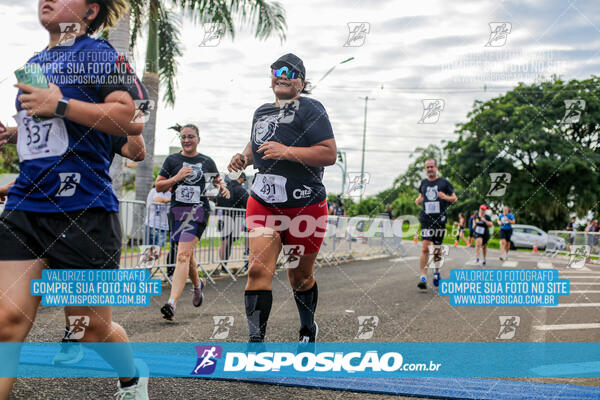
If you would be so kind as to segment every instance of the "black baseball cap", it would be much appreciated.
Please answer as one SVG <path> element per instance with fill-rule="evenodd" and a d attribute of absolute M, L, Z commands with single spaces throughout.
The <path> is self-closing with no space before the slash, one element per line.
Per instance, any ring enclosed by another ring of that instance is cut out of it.
<path fill-rule="evenodd" d="M 271 69 L 278 69 L 284 66 L 286 66 L 298 72 L 304 81 L 305 75 L 306 77 L 305 68 L 303 62 L 300 58 L 295 55 L 291 53 L 289 53 L 282 56 L 271 65 Z"/>

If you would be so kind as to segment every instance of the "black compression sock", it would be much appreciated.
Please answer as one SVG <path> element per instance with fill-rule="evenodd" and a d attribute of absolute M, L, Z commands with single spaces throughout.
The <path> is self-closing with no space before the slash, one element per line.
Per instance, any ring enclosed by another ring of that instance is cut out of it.
<path fill-rule="evenodd" d="M 272 305 L 272 290 L 245 290 L 245 304 L 250 341 L 264 341 L 266 331 L 267 323 Z"/>
<path fill-rule="evenodd" d="M 316 281 L 312 288 L 306 291 L 299 292 L 294 290 L 294 297 L 298 310 L 300 316 L 301 326 L 312 330 L 314 323 L 314 314 L 316 309 L 318 298 L 318 289 Z"/>
<path fill-rule="evenodd" d="M 123 388 L 130 387 L 136 385 L 139 381 L 139 377 L 135 377 L 129 381 L 125 382 L 120 381 L 120 387 Z M 138 372 L 136 368 L 136 375 L 138 375 Z"/>

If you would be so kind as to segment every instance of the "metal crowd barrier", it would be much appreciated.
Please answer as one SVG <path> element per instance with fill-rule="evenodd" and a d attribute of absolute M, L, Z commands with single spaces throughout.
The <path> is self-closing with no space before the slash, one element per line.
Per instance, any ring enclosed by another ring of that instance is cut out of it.
<path fill-rule="evenodd" d="M 576 263 L 577 259 L 583 259 L 590 263 L 592 260 L 597 260 L 600 255 L 600 232 L 595 232 L 551 230 L 547 235 L 555 236 L 564 239 L 567 247 L 557 247 L 555 241 L 548 241 L 545 250 L 542 254 L 548 257 L 555 257 L 560 256 L 569 258 L 569 266 Z"/>
<path fill-rule="evenodd" d="M 316 261 L 317 266 L 335 265 L 353 260 L 386 255 L 403 255 L 406 251 L 399 236 L 391 236 L 382 232 L 389 230 L 390 220 L 383 218 L 329 216 L 324 241 Z M 214 283 L 213 276 L 221 269 L 233 280 L 247 270 L 248 254 L 248 235 L 245 224 L 245 209 L 217 207 L 210 214 L 207 227 L 194 254 L 196 264 L 209 280 Z M 168 238 L 163 246 L 150 246 L 144 232 L 145 202 L 121 199 L 120 206 L 120 216 L 123 234 L 121 268 L 150 268 L 153 275 L 159 273 L 169 282 L 168 269 L 175 267 L 176 255 Z M 279 267 L 285 267 L 286 258 L 282 251 L 278 263 Z"/>

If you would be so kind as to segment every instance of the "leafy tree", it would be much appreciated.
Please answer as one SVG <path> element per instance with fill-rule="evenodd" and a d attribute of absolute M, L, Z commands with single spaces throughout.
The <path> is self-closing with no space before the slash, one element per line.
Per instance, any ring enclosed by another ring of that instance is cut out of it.
<path fill-rule="evenodd" d="M 19 173 L 19 159 L 16 148 L 16 145 L 5 145 L 3 149 L 0 153 L 0 173 Z"/>
<path fill-rule="evenodd" d="M 395 187 L 403 187 L 404 190 L 418 190 L 420 182 L 425 177 L 424 164 L 426 160 L 432 158 L 437 160 L 438 164 L 442 163 L 444 156 L 443 150 L 435 144 L 430 144 L 426 147 L 417 147 L 414 153 L 410 155 L 411 159 L 415 154 L 418 154 L 413 162 L 408 167 L 407 171 L 395 179 L 393 185 Z M 441 168 L 439 172 L 442 173 L 443 169 Z"/>
<path fill-rule="evenodd" d="M 182 11 L 191 16 L 194 22 L 205 23 L 221 23 L 224 31 L 233 38 L 235 34 L 236 24 L 248 24 L 254 27 L 254 37 L 263 40 L 276 33 L 283 42 L 286 25 L 283 8 L 279 3 L 266 0 L 241 0 L 219 1 L 193 0 L 171 0 L 167 1 L 153 0 L 130 0 L 132 26 L 131 33 L 131 48 L 133 48 L 143 29 L 147 28 L 146 57 L 142 81 L 146 88 L 150 99 L 154 101 L 155 106 L 151 111 L 143 132 L 146 148 L 146 159 L 138 164 L 136 175 L 136 199 L 145 200 L 152 184 L 153 161 L 159 89 L 164 87 L 164 99 L 167 105 L 173 106 L 175 102 L 177 64 L 177 58 L 183 55 L 180 34 L 181 23 L 175 10 Z"/>
<path fill-rule="evenodd" d="M 566 82 L 557 77 L 547 81 L 528 85 L 521 83 L 512 90 L 501 96 L 485 101 L 475 101 L 473 110 L 467 115 L 468 121 L 458 126 L 459 140 L 448 143 L 444 150 L 447 154 L 445 165 L 448 176 L 462 188 L 456 193 L 462 201 L 468 202 L 471 210 L 481 203 L 487 203 L 497 210 L 504 204 L 513 208 L 519 222 L 537 225 L 545 229 L 561 228 L 570 215 L 575 214 L 582 218 L 591 210 L 596 210 L 600 199 L 598 166 L 600 159 L 600 77 L 593 76 L 585 81 L 573 80 Z M 493 172 L 507 172 L 511 174 L 511 180 L 504 195 L 500 197 L 487 196 L 492 181 L 488 175 Z M 578 123 L 563 123 L 566 109 L 564 100 L 585 99 L 585 107 Z"/>

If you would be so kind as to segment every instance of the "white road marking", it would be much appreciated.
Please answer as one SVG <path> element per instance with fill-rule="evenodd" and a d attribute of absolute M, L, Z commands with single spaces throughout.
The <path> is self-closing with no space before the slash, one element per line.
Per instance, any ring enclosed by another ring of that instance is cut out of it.
<path fill-rule="evenodd" d="M 600 323 L 583 323 L 579 324 L 565 324 L 549 325 L 545 325 L 533 326 L 537 330 L 545 331 L 564 330 L 568 330 L 591 329 L 600 329 Z"/>
<path fill-rule="evenodd" d="M 555 269 L 554 265 L 550 262 L 546 262 L 540 261 L 537 264 L 537 268 L 544 269 Z"/>
<path fill-rule="evenodd" d="M 570 294 L 576 293 L 580 294 L 587 293 L 600 293 L 600 290 L 572 290 L 571 289 Z"/>
<path fill-rule="evenodd" d="M 421 257 L 415 256 L 411 256 L 407 257 L 404 257 L 396 258 L 389 260 L 392 262 L 397 262 L 408 261 L 417 260 Z"/>
<path fill-rule="evenodd" d="M 502 267 L 508 267 L 513 268 L 518 266 L 518 262 L 516 261 L 505 261 L 504 263 L 503 261 Z"/>
<path fill-rule="evenodd" d="M 567 268 L 566 267 L 565 272 L 572 273 L 587 273 L 591 271 L 593 271 L 589 268 L 584 266 L 585 267 L 574 269 L 576 268 Z"/>
<path fill-rule="evenodd" d="M 600 279 L 600 275 L 585 275 L 573 276 L 564 274 L 560 274 L 559 276 L 560 278 L 569 279 Z"/>
<path fill-rule="evenodd" d="M 600 303 L 563 303 L 565 304 L 560 304 L 556 306 L 548 306 L 551 308 L 569 308 L 588 307 L 600 307 Z"/>
<path fill-rule="evenodd" d="M 572 276 L 578 276 L 579 274 L 598 275 L 600 278 L 600 271 L 590 271 L 592 270 L 584 271 L 577 271 L 569 270 L 560 271 L 562 272 L 562 274 L 568 275 L 575 274 Z"/>
<path fill-rule="evenodd" d="M 593 282 L 589 283 L 583 282 L 570 282 L 570 286 L 600 286 L 600 282 Z"/>

